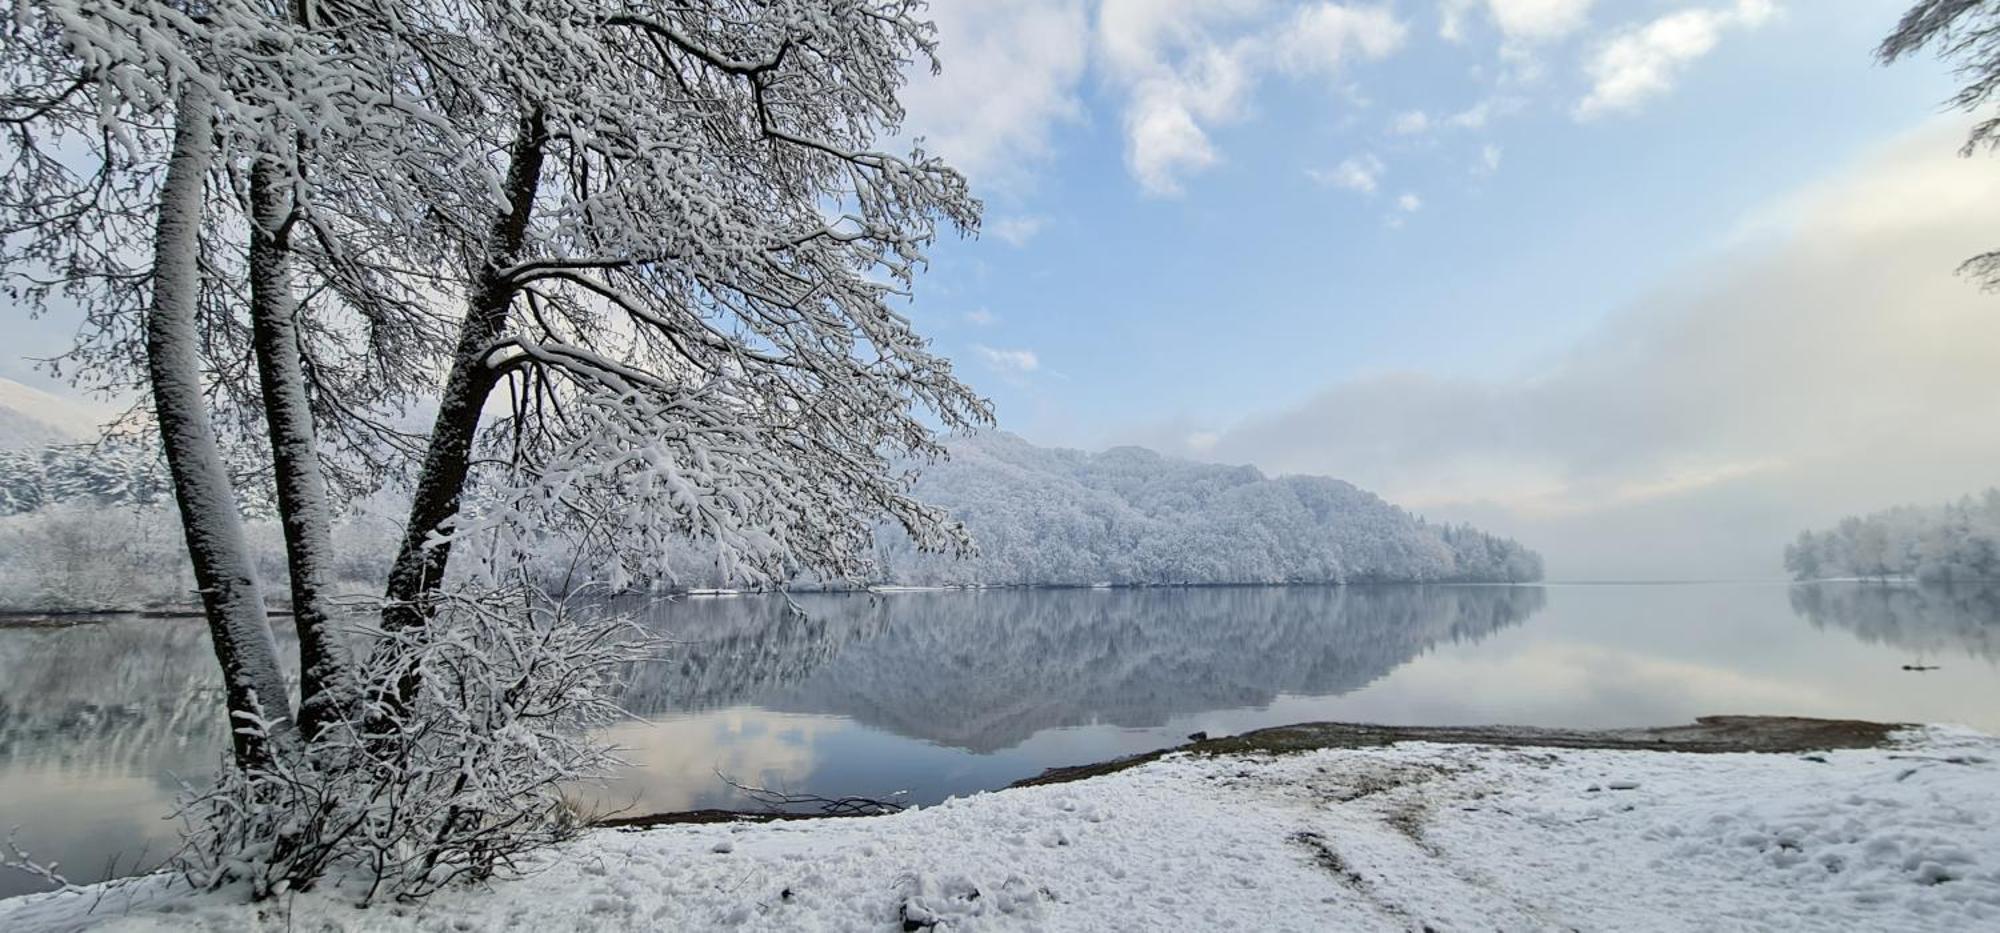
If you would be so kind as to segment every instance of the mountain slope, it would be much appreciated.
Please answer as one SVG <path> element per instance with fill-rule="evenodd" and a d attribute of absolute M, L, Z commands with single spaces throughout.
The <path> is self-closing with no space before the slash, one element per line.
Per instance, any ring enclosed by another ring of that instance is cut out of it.
<path fill-rule="evenodd" d="M 107 419 L 105 413 L 90 403 L 64 398 L 0 377 L 0 450 L 37 448 L 89 440 L 95 436 L 99 425 Z"/>
<path fill-rule="evenodd" d="M 898 535 L 883 535 L 882 575 L 886 582 L 919 585 L 957 584 L 1230 583 L 1444 581 L 1507 582 L 1540 579 L 1541 558 L 1517 543 L 1466 528 L 1430 525 L 1344 481 L 1314 476 L 1267 477 L 1253 467 L 1204 464 L 1170 458 L 1138 447 L 1121 447 L 1098 454 L 1037 447 L 1002 431 L 952 441 L 952 459 L 928 468 L 915 489 L 919 499 L 947 508 L 968 527 L 982 552 L 964 562 L 916 552 Z"/>

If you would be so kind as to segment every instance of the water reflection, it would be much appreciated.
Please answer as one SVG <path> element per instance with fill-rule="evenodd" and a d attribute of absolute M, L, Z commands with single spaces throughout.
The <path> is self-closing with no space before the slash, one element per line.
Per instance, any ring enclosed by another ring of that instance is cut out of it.
<path fill-rule="evenodd" d="M 1843 629 L 1866 642 L 1899 648 L 1926 658 L 1961 655 L 2000 664 L 2000 586 L 1972 584 L 1953 585 L 1851 582 L 1797 585 L 1789 592 L 1792 611 L 1808 619 L 1814 627 Z"/>
<path fill-rule="evenodd" d="M 749 695 L 737 685 L 761 676 L 761 705 L 774 710 L 844 716 L 894 733 L 982 753 L 1010 747 L 1045 729 L 1096 723 L 1136 728 L 1158 726 L 1177 715 L 1214 709 L 1266 706 L 1280 694 L 1337 695 L 1363 687 L 1439 643 L 1474 640 L 1525 620 L 1545 604 L 1539 587 L 1244 587 L 1187 589 L 1031 590 L 894 594 L 818 601 L 807 606 L 812 623 L 770 621 L 774 639 L 744 637 L 736 625 L 722 641 L 733 662 L 715 661 L 716 648 L 697 644 L 682 659 L 644 671 L 633 689 L 642 700 L 673 693 L 689 672 L 730 671 L 711 679 L 720 694 L 682 693 L 684 709 L 737 701 Z M 769 610 L 754 603 L 719 613 L 765 618 Z M 634 711 L 659 710 L 638 702 Z"/>
<path fill-rule="evenodd" d="M 218 676 L 204 625 L 189 620 L 123 620 L 56 628 L 0 628 L 0 834 L 19 829 L 21 843 L 41 857 L 59 860 L 72 880 L 95 880 L 155 864 L 178 844 L 178 831 L 171 819 L 179 776 L 197 780 L 211 771 L 226 743 Z M 20 872 L 0 871 L 0 897 L 41 889 L 42 885 Z"/>
<path fill-rule="evenodd" d="M 1427 724 L 1507 723 L 1587 727 L 1660 724 L 1716 712 L 1771 713 L 2000 725 L 2000 587 L 1745 584 L 1659 587 L 1265 587 L 1125 590 L 1013 590 L 798 596 L 801 614 L 777 598 L 697 599 L 633 606 L 665 641 L 660 660 L 636 667 L 624 703 L 636 715 L 608 732 L 633 765 L 597 798 L 607 807 L 648 811 L 742 804 L 715 775 L 828 796 L 908 790 L 914 804 L 998 786 L 1041 769 L 1159 748 L 1196 729 L 1224 733 L 1316 718 Z M 172 849 L 174 774 L 198 778 L 217 761 L 227 742 L 206 629 L 198 620 L 123 620 L 56 629 L 0 628 L 0 832 L 20 824 L 24 839 L 88 877 L 112 855 Z M 1917 674 L 1902 670 L 1913 656 L 1983 658 Z M 0 874 L 0 896 L 32 889 L 26 877 Z"/>
<path fill-rule="evenodd" d="M 226 740 L 217 669 L 204 625 L 192 620 L 122 620 L 57 628 L 11 628 L 0 632 L 0 760 L 10 768 L 51 768 L 76 778 L 121 775 L 200 774 L 212 768 Z"/>
<path fill-rule="evenodd" d="M 624 703 L 636 715 L 653 716 L 752 704 L 779 711 L 848 717 L 910 737 L 981 751 L 1013 745 L 1042 729 L 1096 722 L 1150 727 L 1189 711 L 1264 705 L 1280 694 L 1340 694 L 1363 686 L 1438 643 L 1476 639 L 1526 619 L 1544 605 L 1540 589 L 1509 587 L 1351 587 L 1080 591 L 1024 590 L 799 597 L 800 613 L 780 599 L 753 598 L 668 602 L 649 609 L 646 624 L 663 638 L 662 659 L 635 669 Z M 11 768 L 52 767 L 72 776 L 198 774 L 211 767 L 225 743 L 216 675 L 205 629 L 195 620 L 155 619 L 0 631 L 0 761 Z"/>

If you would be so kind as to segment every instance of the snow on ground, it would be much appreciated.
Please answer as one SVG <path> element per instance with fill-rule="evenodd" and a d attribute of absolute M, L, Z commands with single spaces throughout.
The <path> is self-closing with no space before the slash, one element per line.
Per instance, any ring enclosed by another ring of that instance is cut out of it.
<path fill-rule="evenodd" d="M 1775 929 L 2000 931 L 2000 739 L 1934 727 L 1905 735 L 1895 748 L 1810 755 L 1698 754 L 1406 744 L 1382 749 L 1321 751 L 1281 757 L 1172 757 L 1091 781 L 984 794 L 886 818 L 599 831 L 553 855 L 531 876 L 443 894 L 424 904 L 356 909 L 326 891 L 251 908 L 221 895 L 162 895 L 152 882 L 94 895 L 45 895 L 0 903 L 0 929 L 221 930 L 702 930 L 722 928 L 830 930 L 958 929 L 1561 930 Z"/>

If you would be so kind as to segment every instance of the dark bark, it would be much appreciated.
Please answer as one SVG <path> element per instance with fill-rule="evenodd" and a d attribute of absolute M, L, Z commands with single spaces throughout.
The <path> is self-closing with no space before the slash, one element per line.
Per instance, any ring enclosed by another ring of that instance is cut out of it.
<path fill-rule="evenodd" d="M 241 767 L 268 761 L 273 752 L 262 736 L 245 732 L 242 714 L 253 714 L 272 724 L 271 737 L 282 744 L 294 734 L 288 695 L 231 484 L 208 415 L 202 389 L 196 311 L 199 289 L 199 232 L 203 217 L 205 176 L 214 158 L 213 128 L 205 93 L 189 88 L 179 100 L 176 127 L 161 194 L 155 244 L 152 305 L 146 316 L 146 347 L 156 413 L 196 581 L 200 591 L 215 653 L 224 675 L 225 695 L 236 759 Z"/>
<path fill-rule="evenodd" d="M 326 588 L 333 564 L 330 505 L 317 449 L 314 422 L 307 394 L 297 322 L 298 308 L 292 290 L 288 226 L 293 207 L 281 166 L 262 158 L 251 169 L 250 190 L 252 228 L 248 258 L 251 293 L 252 341 L 261 385 L 263 406 L 270 438 L 279 511 L 286 544 L 292 606 L 300 646 L 301 696 L 298 715 L 301 734 L 309 741 L 344 712 L 353 694 L 350 660 L 333 627 Z"/>
<path fill-rule="evenodd" d="M 503 272 L 517 257 L 523 245 L 539 188 L 547 140 L 544 118 L 538 110 L 524 118 L 512 147 L 506 185 L 507 213 L 496 219 L 470 298 L 414 495 L 404 538 L 390 574 L 383 623 L 391 631 L 424 625 L 450 559 L 450 542 L 432 542 L 432 535 L 445 528 L 460 509 L 483 407 L 501 377 L 486 358 L 506 329 L 509 310 L 520 286 Z"/>

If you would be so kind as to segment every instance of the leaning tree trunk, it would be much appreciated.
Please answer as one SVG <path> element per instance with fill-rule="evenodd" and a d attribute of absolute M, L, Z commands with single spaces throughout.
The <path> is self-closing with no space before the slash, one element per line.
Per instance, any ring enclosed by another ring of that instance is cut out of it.
<path fill-rule="evenodd" d="M 349 657 L 334 631 L 327 594 L 333 563 L 330 505 L 316 445 L 297 328 L 298 307 L 293 297 L 287 228 L 292 205 L 280 164 L 261 157 L 251 170 L 251 237 L 248 257 L 251 292 L 252 337 L 272 451 L 278 504 L 285 539 L 293 613 L 300 646 L 301 696 L 298 714 L 301 733 L 308 741 L 343 715 L 354 695 Z"/>
<path fill-rule="evenodd" d="M 271 724 L 270 736 L 284 742 L 294 731 L 286 686 L 227 470 L 207 414 L 201 381 L 196 313 L 199 290 L 199 234 L 203 215 L 205 177 L 216 153 L 206 93 L 191 87 L 182 91 L 177 107 L 176 126 L 161 193 L 155 245 L 152 306 L 146 318 L 146 345 L 157 420 L 180 511 L 189 554 L 222 673 L 238 765 L 253 766 L 272 754 L 262 735 L 245 731 L 239 718 L 251 714 Z"/>
<path fill-rule="evenodd" d="M 507 213 L 496 220 L 488 241 L 485 267 L 478 271 L 416 488 L 403 541 L 388 580 L 384 627 L 393 631 L 424 625 L 448 564 L 451 548 L 450 540 L 432 540 L 459 512 L 483 407 L 500 378 L 486 358 L 503 331 L 518 287 L 501 272 L 521 251 L 537 195 L 547 140 L 544 119 L 537 110 L 524 119 L 512 147 L 506 185 Z"/>

